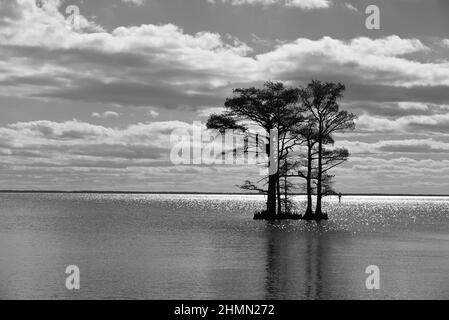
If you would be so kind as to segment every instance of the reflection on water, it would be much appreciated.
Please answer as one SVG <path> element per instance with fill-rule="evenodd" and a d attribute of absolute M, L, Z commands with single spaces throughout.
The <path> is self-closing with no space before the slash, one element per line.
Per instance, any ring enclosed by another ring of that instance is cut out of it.
<path fill-rule="evenodd" d="M 271 228 L 267 228 L 267 261 L 266 268 L 265 299 L 287 299 L 293 297 L 309 299 L 323 299 L 323 286 L 325 286 L 323 276 L 323 262 L 326 258 L 326 247 L 324 244 L 327 238 L 314 234 L 306 233 L 300 240 L 292 233 L 287 233 Z M 277 224 L 271 222 L 268 224 Z"/>
<path fill-rule="evenodd" d="M 279 299 L 371 299 L 376 298 L 449 299 L 449 261 L 447 257 L 449 222 L 449 198 L 347 197 L 341 205 L 334 199 L 327 200 L 326 207 L 332 219 L 321 223 L 298 221 L 274 222 L 255 221 L 251 219 L 253 212 L 263 207 L 264 198 L 256 196 L 51 194 L 0 194 L 0 299 L 30 298 L 53 299 Z M 65 289 L 65 266 L 77 264 L 81 270 L 81 291 L 71 293 Z M 381 271 L 381 291 L 370 291 L 365 288 L 366 267 L 373 264 L 378 265 Z M 299 207 L 303 206 L 303 198 L 297 197 Z"/>
<path fill-rule="evenodd" d="M 276 237 L 277 230 L 273 230 L 272 228 L 267 228 L 267 248 L 266 279 L 265 287 L 266 295 L 266 299 L 273 299 L 278 298 L 280 293 L 286 292 L 285 272 L 286 272 L 285 268 L 281 267 L 287 265 L 282 263 L 283 249 L 285 250 L 286 243 L 282 240 L 283 236 Z M 268 222 L 271 224 L 274 222 Z"/>
<path fill-rule="evenodd" d="M 322 257 L 323 253 L 321 243 L 321 239 L 318 237 L 312 237 L 308 234 L 306 237 L 306 253 L 305 251 L 306 268 L 305 279 L 307 279 L 305 286 L 305 295 L 307 299 L 322 299 L 322 289 L 323 285 L 322 272 Z"/>

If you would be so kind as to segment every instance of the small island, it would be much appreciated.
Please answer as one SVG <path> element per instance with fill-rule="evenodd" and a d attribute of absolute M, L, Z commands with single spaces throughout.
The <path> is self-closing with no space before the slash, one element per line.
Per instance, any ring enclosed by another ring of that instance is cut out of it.
<path fill-rule="evenodd" d="M 255 220 L 310 220 L 319 221 L 329 219 L 328 213 L 322 212 L 322 197 L 338 194 L 333 188 L 334 176 L 330 171 L 349 159 L 349 151 L 345 148 L 335 146 L 335 134 L 355 129 L 356 115 L 340 109 L 339 102 L 346 88 L 343 83 L 323 82 L 315 80 L 304 87 L 288 87 L 281 82 L 266 82 L 262 89 L 253 87 L 234 90 L 234 95 L 226 100 L 223 114 L 212 114 L 209 118 L 207 124 L 208 129 L 218 130 L 222 134 L 229 130 L 244 135 L 245 143 L 243 150 L 233 150 L 233 152 L 253 153 L 262 160 L 260 164 L 268 167 L 267 174 L 258 182 L 247 181 L 239 187 L 245 190 L 258 192 L 267 196 L 266 209 L 253 215 Z M 293 191 L 303 188 L 307 194 L 307 206 L 304 215 L 296 212 L 295 203 L 290 199 Z M 316 205 L 313 209 L 313 197 L 316 197 Z"/>

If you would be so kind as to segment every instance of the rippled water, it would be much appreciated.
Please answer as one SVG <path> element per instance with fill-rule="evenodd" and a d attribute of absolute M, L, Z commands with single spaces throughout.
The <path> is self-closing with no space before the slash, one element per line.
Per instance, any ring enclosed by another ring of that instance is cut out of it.
<path fill-rule="evenodd" d="M 386 298 L 449 299 L 449 198 L 425 197 L 344 197 L 342 205 L 332 198 L 326 200 L 325 208 L 332 220 L 320 223 L 298 221 L 276 222 L 252 221 L 253 212 L 265 206 L 262 196 L 186 195 L 116 195 L 94 194 L 0 194 L 0 299 L 51 299 L 55 298 L 72 299 L 298 299 L 359 299 Z M 65 288 L 65 267 L 72 264 L 79 266 L 81 273 L 81 291 L 73 292 Z M 367 265 L 377 265 L 381 271 L 381 290 L 368 291 L 365 286 Z M 300 210 L 304 206 L 302 197 L 296 197 Z"/>

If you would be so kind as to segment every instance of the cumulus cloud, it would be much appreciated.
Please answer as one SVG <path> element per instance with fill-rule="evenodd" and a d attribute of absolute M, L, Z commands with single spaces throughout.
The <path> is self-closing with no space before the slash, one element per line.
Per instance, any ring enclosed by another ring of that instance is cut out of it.
<path fill-rule="evenodd" d="M 144 4 L 146 0 L 121 0 L 121 2 L 135 5 L 140 6 Z"/>
<path fill-rule="evenodd" d="M 426 154 L 430 153 L 441 154 L 449 154 L 449 142 L 440 141 L 433 139 L 403 139 L 401 140 L 383 140 L 371 143 L 358 141 L 342 140 L 337 143 L 337 146 L 343 146 L 349 149 L 352 155 L 356 156 L 364 154 L 378 154 L 395 153 Z"/>
<path fill-rule="evenodd" d="M 226 3 L 236 6 L 239 5 L 257 5 L 268 6 L 277 5 L 289 7 L 294 7 L 299 8 L 305 10 L 320 9 L 329 8 L 332 4 L 331 0 L 208 0 L 208 2 L 213 3 L 219 2 Z"/>
<path fill-rule="evenodd" d="M 76 100 L 81 99 L 115 103 L 125 105 L 143 105 L 148 104 L 167 107 L 176 107 L 183 104 L 196 105 L 202 100 L 208 104 L 218 102 L 217 94 L 233 82 L 246 82 L 255 77 L 256 61 L 246 56 L 251 50 L 247 45 L 230 36 L 222 37 L 218 33 L 200 32 L 190 36 L 174 24 L 160 25 L 143 25 L 139 27 L 120 27 L 110 32 L 89 32 L 72 30 L 65 28 L 65 18 L 58 10 L 58 2 L 48 4 L 42 9 L 36 7 L 31 0 L 25 0 L 21 2 L 16 2 L 9 19 L 4 18 L 9 28 L 0 28 L 0 50 L 3 55 L 9 57 L 0 63 L 0 67 L 6 71 L 0 76 L 0 81 L 8 91 L 15 87 L 18 81 L 24 84 L 20 89 L 27 94 Z"/>
<path fill-rule="evenodd" d="M 92 113 L 92 116 L 98 118 L 104 118 L 115 117 L 119 117 L 119 113 L 112 111 L 105 111 L 101 113 L 95 112 Z"/>
<path fill-rule="evenodd" d="M 383 193 L 384 191 L 401 194 L 414 193 L 418 190 L 423 193 L 443 194 L 449 185 L 447 181 L 449 178 L 449 160 L 415 159 L 406 156 L 390 159 L 381 158 L 375 155 L 369 156 L 364 155 L 360 158 L 355 154 L 345 166 L 337 170 L 339 179 L 338 185 L 349 186 L 354 186 L 353 188 L 349 187 L 350 192 L 359 193 L 361 189 L 368 193 Z M 382 191 L 378 188 L 382 185 Z"/>
<path fill-rule="evenodd" d="M 0 176 L 5 177 L 12 173 L 31 177 L 42 176 L 49 178 L 45 183 L 52 181 L 51 176 L 57 174 L 61 177 L 72 175 L 67 180 L 80 179 L 89 174 L 100 175 L 103 184 L 118 175 L 131 178 L 142 174 L 149 180 L 159 177 L 169 185 L 172 178 L 163 174 L 187 174 L 194 172 L 205 179 L 216 177 L 218 173 L 210 170 L 218 170 L 224 174 L 223 170 L 230 172 L 239 173 L 240 167 L 224 168 L 205 168 L 197 166 L 183 166 L 174 168 L 168 159 L 171 147 L 170 135 L 175 129 L 191 133 L 193 125 L 179 121 L 164 121 L 132 124 L 124 128 L 116 128 L 92 124 L 76 120 L 57 122 L 42 120 L 41 121 L 19 122 L 0 128 Z M 385 175 L 396 176 L 401 174 L 408 178 L 410 172 L 429 177 L 437 177 L 445 174 L 443 170 L 447 170 L 447 160 L 418 160 L 402 157 L 388 160 L 377 157 L 389 154 L 412 155 L 449 154 L 449 141 L 442 141 L 435 139 L 404 139 L 400 140 L 383 140 L 375 142 L 362 142 L 351 140 L 339 140 L 337 146 L 342 145 L 348 148 L 352 155 L 350 163 L 335 173 L 343 175 L 339 180 L 349 184 L 354 175 L 361 172 L 369 172 L 374 175 Z M 250 168 L 246 167 L 244 175 L 252 174 Z M 344 173 L 349 168 L 353 170 Z M 419 170 L 419 165 L 424 165 Z"/>
<path fill-rule="evenodd" d="M 360 116 L 357 121 L 357 130 L 360 132 L 383 133 L 381 132 L 400 133 L 414 132 L 417 133 L 422 132 L 428 134 L 440 134 L 449 135 L 449 113 L 444 114 L 426 115 L 413 115 L 401 117 L 395 119 L 391 119 L 375 116 L 366 115 L 366 114 Z"/>
<path fill-rule="evenodd" d="M 120 181 L 119 189 L 124 190 L 178 190 L 190 191 L 193 182 L 203 186 L 208 190 L 223 191 L 227 185 L 230 192 L 238 182 L 242 174 L 247 175 L 253 171 L 257 177 L 257 168 L 220 166 L 216 167 L 192 165 L 174 166 L 169 159 L 172 146 L 170 135 L 176 131 L 191 135 L 194 125 L 179 121 L 163 121 L 131 124 L 123 128 L 108 127 L 75 120 L 60 122 L 41 120 L 15 123 L 0 128 L 0 177 L 7 188 L 28 188 L 32 186 L 49 189 L 67 189 L 67 186 L 72 186 L 76 189 L 117 189 L 117 181 Z M 220 183 L 216 183 L 217 176 L 221 176 Z M 226 186 L 221 183 L 228 181 Z M 16 179 L 19 174 L 22 178 Z"/>
<path fill-rule="evenodd" d="M 357 152 L 370 149 L 380 153 L 426 153 L 445 154 L 447 141 L 440 141 L 434 136 L 446 137 L 449 133 L 449 63 L 441 59 L 432 60 L 432 48 L 416 38 L 408 39 L 393 35 L 376 39 L 365 37 L 343 40 L 327 37 L 312 40 L 305 38 L 283 43 L 265 42 L 266 52 L 255 54 L 251 47 L 234 37 L 207 31 L 190 34 L 174 24 L 148 25 L 121 27 L 108 31 L 85 17 L 81 17 L 81 30 L 66 28 L 60 0 L 49 0 L 39 9 L 32 0 L 1 1 L 0 30 L 0 94 L 6 96 L 77 101 L 128 106 L 147 106 L 170 109 L 181 107 L 197 108 L 196 116 L 207 117 L 211 112 L 219 111 L 225 97 L 230 95 L 232 88 L 258 85 L 265 79 L 285 81 L 292 85 L 303 84 L 313 79 L 345 82 L 348 88 L 343 106 L 360 114 L 356 134 L 390 134 L 399 137 L 386 142 L 363 142 L 352 140 L 348 144 Z M 48 170 L 48 181 L 53 181 L 50 173 L 57 169 L 69 181 L 82 181 L 79 171 L 91 170 L 100 181 L 114 181 L 115 174 L 126 179 L 164 179 L 161 173 L 170 174 L 166 168 L 160 170 L 161 176 L 152 174 L 144 168 L 167 167 L 168 134 L 175 128 L 190 128 L 183 122 L 157 122 L 133 124 L 122 128 L 100 126 L 76 120 L 62 122 L 42 121 L 16 122 L 0 128 L 0 164 L 2 181 L 13 181 L 14 174 L 29 174 L 38 181 L 39 170 Z M 303 9 L 322 8 L 331 5 L 330 1 L 274 1 L 264 1 L 268 5 L 298 6 Z M 375 164 L 383 166 L 382 174 L 387 174 L 388 166 L 392 166 L 391 174 L 398 171 L 397 167 L 379 161 Z M 116 113 L 96 112 L 91 116 L 103 118 L 114 117 Z M 425 136 L 418 139 L 402 138 L 413 133 Z M 153 110 L 146 115 L 154 119 L 159 115 Z M 241 5 L 245 1 L 232 1 Z M 133 171 L 137 167 L 144 169 Z"/>
<path fill-rule="evenodd" d="M 401 87 L 445 85 L 449 86 L 449 63 L 422 63 L 407 59 L 402 55 L 430 51 L 419 39 L 403 39 L 397 36 L 390 36 L 385 38 L 373 39 L 362 37 L 353 39 L 349 41 L 343 41 L 325 37 L 316 41 L 302 38 L 290 43 L 282 45 L 270 52 L 257 56 L 260 66 L 266 68 L 266 73 L 271 72 L 276 74 L 281 78 L 299 79 L 314 76 L 327 78 L 346 79 L 354 83 L 358 82 Z"/>
<path fill-rule="evenodd" d="M 0 127 L 0 146 L 5 154 L 15 154 L 19 151 L 24 152 L 54 161 L 56 159 L 77 159 L 81 156 L 86 159 L 96 158 L 100 161 L 112 161 L 116 158 L 125 158 L 130 160 L 153 159 L 165 160 L 169 164 L 171 149 L 175 146 L 172 135 L 176 136 L 181 135 L 187 138 L 186 144 L 195 143 L 195 147 L 204 147 L 210 141 L 204 124 L 198 123 L 189 124 L 181 121 L 162 121 L 131 124 L 124 128 L 109 127 L 85 122 L 74 119 L 70 121 L 58 122 L 43 120 L 13 123 L 5 127 Z M 202 133 L 205 144 L 202 146 L 192 139 L 193 129 L 197 129 Z M 222 144 L 221 140 L 212 142 Z M 141 165 L 138 160 L 135 165 Z"/>
<path fill-rule="evenodd" d="M 191 133 L 192 125 L 178 121 L 154 122 L 132 124 L 122 129 L 92 124 L 76 120 L 57 122 L 44 120 L 14 123 L 0 129 L 0 146 L 4 153 L 14 154 L 19 151 L 25 151 L 32 155 L 37 155 L 41 158 L 48 158 L 52 163 L 58 159 L 79 159 L 79 155 L 85 158 L 112 161 L 111 157 L 116 158 L 124 158 L 133 160 L 144 159 L 168 159 L 170 147 L 170 134 L 175 130 L 183 130 Z"/>
<path fill-rule="evenodd" d="M 441 114 L 445 114 L 449 112 L 449 105 L 442 104 L 426 103 L 409 101 L 389 102 L 361 101 L 353 100 L 355 101 L 342 102 L 342 107 L 358 115 L 366 114 L 372 116 L 378 116 L 391 119 L 395 119 L 406 116 L 419 115 L 431 116 Z"/>
<path fill-rule="evenodd" d="M 380 99 L 396 100 L 398 95 L 409 95 L 406 91 L 412 88 L 417 100 L 433 98 L 449 102 L 449 63 L 423 62 L 408 58 L 409 55 L 425 54 L 431 50 L 418 39 L 405 39 L 395 36 L 373 39 L 361 37 L 346 41 L 326 37 L 316 40 L 301 38 L 289 43 L 279 44 L 270 51 L 252 56 L 252 50 L 248 45 L 233 37 L 205 31 L 190 35 L 174 24 L 158 25 L 143 25 L 136 27 L 120 27 L 108 32 L 95 29 L 95 24 L 84 19 L 86 28 L 80 31 L 65 28 L 65 17 L 58 11 L 59 1 L 51 2 L 41 9 L 32 4 L 31 0 L 14 1 L 6 17 L 1 20 L 9 26 L 0 30 L 0 52 L 6 58 L 1 62 L 0 93 L 13 92 L 17 94 L 46 98 L 53 98 L 134 106 L 151 105 L 158 107 L 173 108 L 182 106 L 219 105 L 234 87 L 251 85 L 263 79 L 271 79 L 302 83 L 314 78 L 343 81 L 349 86 L 348 95 L 372 95 L 374 91 Z"/>
<path fill-rule="evenodd" d="M 159 116 L 159 112 L 158 112 L 154 110 L 149 110 L 147 114 L 152 118 L 157 118 Z"/>

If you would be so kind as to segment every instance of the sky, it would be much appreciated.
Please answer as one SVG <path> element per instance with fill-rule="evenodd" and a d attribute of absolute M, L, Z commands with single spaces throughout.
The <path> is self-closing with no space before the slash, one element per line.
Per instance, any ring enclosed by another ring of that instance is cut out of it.
<path fill-rule="evenodd" d="M 0 189 L 239 192 L 237 185 L 248 179 L 260 179 L 257 167 L 248 165 L 175 165 L 169 158 L 174 145 L 169 135 L 175 130 L 193 130 L 195 122 L 203 125 L 211 113 L 220 111 L 234 88 L 260 86 L 267 80 L 284 82 L 290 86 L 303 86 L 313 79 L 343 82 L 347 88 L 340 107 L 358 115 L 355 131 L 336 135 L 337 146 L 346 146 L 351 154 L 350 160 L 334 171 L 337 191 L 345 193 L 382 193 L 449 194 L 449 1 L 443 0 L 83 0 L 0 0 Z M 380 30 L 369 30 L 366 26 L 366 7 L 376 4 L 380 10 Z M 79 20 L 70 19 L 70 5 L 79 8 Z"/>

